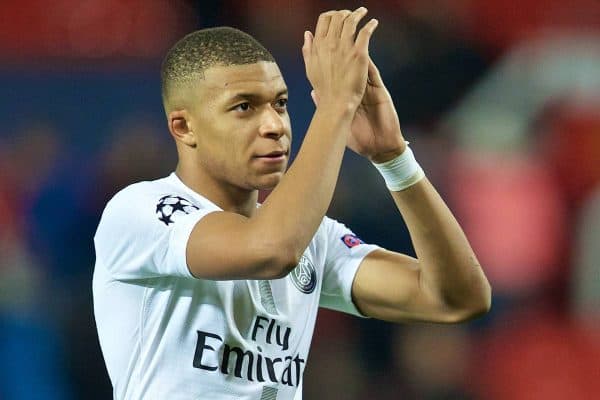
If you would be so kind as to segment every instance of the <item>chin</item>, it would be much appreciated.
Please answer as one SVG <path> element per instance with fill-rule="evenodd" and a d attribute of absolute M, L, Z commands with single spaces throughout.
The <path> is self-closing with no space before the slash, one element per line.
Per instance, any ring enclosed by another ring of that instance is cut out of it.
<path fill-rule="evenodd" d="M 259 190 L 269 190 L 274 188 L 281 180 L 283 176 L 283 172 L 279 172 L 263 176 L 261 176 L 256 183 L 255 188 Z"/>

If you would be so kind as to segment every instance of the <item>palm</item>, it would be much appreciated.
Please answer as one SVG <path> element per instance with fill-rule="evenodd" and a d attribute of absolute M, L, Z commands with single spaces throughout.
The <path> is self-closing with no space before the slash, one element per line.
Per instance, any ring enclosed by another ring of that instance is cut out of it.
<path fill-rule="evenodd" d="M 405 144 L 401 132 L 398 117 L 391 98 L 381 79 L 372 61 L 369 67 L 369 78 L 362 102 L 356 113 L 351 126 L 351 134 L 348 139 L 348 147 L 359 154 L 375 161 L 380 161 L 381 158 L 390 158 L 387 156 L 403 151 Z"/>

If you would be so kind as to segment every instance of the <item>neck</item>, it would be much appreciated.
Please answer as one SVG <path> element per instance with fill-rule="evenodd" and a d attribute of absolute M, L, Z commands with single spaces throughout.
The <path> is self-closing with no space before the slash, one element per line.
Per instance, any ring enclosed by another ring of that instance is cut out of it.
<path fill-rule="evenodd" d="M 186 168 L 179 162 L 175 172 L 179 179 L 187 186 L 199 194 L 205 197 L 225 211 L 232 212 L 246 216 L 251 217 L 256 210 L 256 205 L 258 198 L 258 190 L 251 190 L 240 188 L 225 182 L 217 182 L 201 173 L 197 168 Z"/>

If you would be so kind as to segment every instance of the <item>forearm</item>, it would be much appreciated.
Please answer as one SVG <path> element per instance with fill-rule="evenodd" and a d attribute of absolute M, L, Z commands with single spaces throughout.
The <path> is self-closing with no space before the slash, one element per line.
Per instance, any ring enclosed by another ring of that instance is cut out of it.
<path fill-rule="evenodd" d="M 333 195 L 351 125 L 366 88 L 368 68 L 368 50 L 369 40 L 378 22 L 372 19 L 356 33 L 356 26 L 366 12 L 366 8 L 360 8 L 351 13 L 347 11 L 333 11 L 321 14 L 314 34 L 305 31 L 302 50 L 307 76 L 313 87 L 322 97 L 296 160 L 261 207 L 249 218 L 231 212 L 220 215 L 207 215 L 191 233 L 197 246 L 188 246 L 188 258 L 193 259 L 191 270 L 195 276 L 209 276 L 215 279 L 245 278 L 260 279 L 282 277 L 294 268 L 320 225 Z M 223 237 L 244 245 L 220 251 L 223 247 L 220 243 Z M 212 233 L 209 238 L 201 236 L 203 231 Z"/>
<path fill-rule="evenodd" d="M 444 302 L 451 308 L 471 310 L 472 307 L 489 309 L 491 289 L 480 265 L 463 231 L 453 215 L 428 179 L 424 178 L 404 191 L 392 192 L 392 196 L 407 225 L 420 264 L 420 285 L 428 290 L 436 292 Z"/>
<path fill-rule="evenodd" d="M 319 226 L 331 200 L 340 166 L 352 114 L 338 113 L 325 107 L 316 112 L 301 149 L 293 165 L 261 207 L 250 218 L 234 213 L 212 213 L 202 218 L 191 233 L 186 252 L 190 272 L 198 278 L 211 279 L 274 279 L 284 276 L 297 265 L 300 258 Z M 223 243 L 237 243 L 241 245 L 230 246 Z"/>
<path fill-rule="evenodd" d="M 332 198 L 346 144 L 357 108 L 361 103 L 366 87 L 368 75 L 368 47 L 370 38 L 377 25 L 377 21 L 372 19 L 357 32 L 357 25 L 367 12 L 366 8 L 361 7 L 352 12 L 346 10 L 326 12 L 320 15 L 314 34 L 305 31 L 302 50 L 307 76 L 315 91 L 320 93 L 321 99 L 298 156 L 292 166 L 257 214 L 254 222 L 276 239 L 278 245 L 288 254 L 292 254 L 292 261 L 300 257 L 314 235 L 323 218 Z"/>
<path fill-rule="evenodd" d="M 259 227 L 258 231 L 276 239 L 278 246 L 291 252 L 294 258 L 300 257 L 317 230 L 330 204 L 338 177 L 353 113 L 351 109 L 338 106 L 321 106 L 315 114 L 296 159 L 281 181 L 252 219 Z"/>

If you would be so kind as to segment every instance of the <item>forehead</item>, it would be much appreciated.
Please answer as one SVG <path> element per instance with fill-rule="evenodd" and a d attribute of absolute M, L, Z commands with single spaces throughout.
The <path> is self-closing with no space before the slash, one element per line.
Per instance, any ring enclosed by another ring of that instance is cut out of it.
<path fill-rule="evenodd" d="M 270 62 L 259 62 L 251 64 L 228 66 L 214 66 L 204 71 L 204 78 L 199 81 L 199 87 L 202 91 L 216 100 L 225 99 L 240 93 L 255 94 L 261 96 L 273 96 L 282 91 L 287 89 L 282 75 L 276 63 Z"/>

